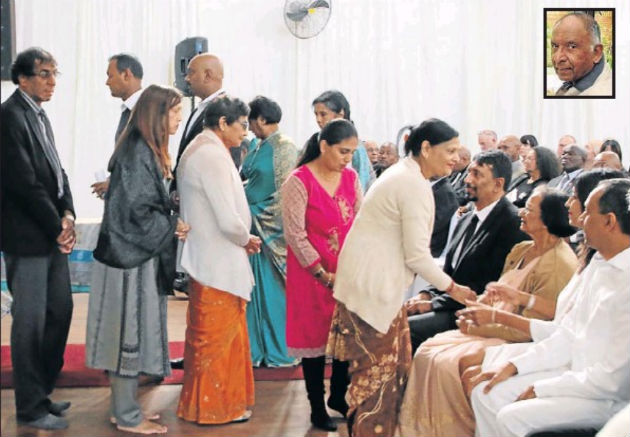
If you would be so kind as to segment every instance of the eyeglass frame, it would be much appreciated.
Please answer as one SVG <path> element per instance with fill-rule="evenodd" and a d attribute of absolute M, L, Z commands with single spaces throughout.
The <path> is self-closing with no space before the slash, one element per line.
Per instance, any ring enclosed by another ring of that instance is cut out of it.
<path fill-rule="evenodd" d="M 63 74 L 58 70 L 54 69 L 56 70 L 41 69 L 40 71 L 36 72 L 32 72 L 27 76 L 31 77 L 35 77 L 36 76 L 41 78 L 45 80 L 50 78 L 51 76 L 55 78 L 59 77 Z"/>

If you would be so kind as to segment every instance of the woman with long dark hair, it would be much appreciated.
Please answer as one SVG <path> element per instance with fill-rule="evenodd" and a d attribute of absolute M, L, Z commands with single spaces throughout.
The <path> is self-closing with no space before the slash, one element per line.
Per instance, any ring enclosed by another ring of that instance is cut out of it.
<path fill-rule="evenodd" d="M 347 167 L 358 144 L 357 131 L 349 121 L 341 119 L 331 121 L 324 125 L 318 139 L 320 146 L 302 157 L 282 188 L 281 195 L 282 211 L 285 237 L 288 245 L 286 294 L 287 304 L 286 338 L 289 355 L 301 359 L 309 402 L 311 407 L 311 421 L 316 427 L 330 431 L 335 430 L 336 426 L 328 414 L 324 402 L 324 379 L 325 351 L 335 303 L 332 294 L 337 268 L 337 258 L 360 205 L 362 197 L 360 184 L 356 172 Z M 345 415 L 348 406 L 344 399 L 348 382 L 347 363 L 333 359 L 330 395 L 327 406 Z"/>
<path fill-rule="evenodd" d="M 86 362 L 88 367 L 107 370 L 112 392 L 112 421 L 122 431 L 145 434 L 166 433 L 166 427 L 151 421 L 159 416 L 144 416 L 137 399 L 138 376 L 142 374 L 162 378 L 170 374 L 166 317 L 166 298 L 174 277 L 176 238 L 184 239 L 190 228 L 176 215 L 172 215 L 167 186 L 172 177 L 168 152 L 168 139 L 177 129 L 181 120 L 181 94 L 172 88 L 151 85 L 142 93 L 118 142 L 109 163 L 110 185 L 105 197 L 104 213 L 94 258 L 98 261 L 94 267 L 88 314 L 86 346 Z"/>

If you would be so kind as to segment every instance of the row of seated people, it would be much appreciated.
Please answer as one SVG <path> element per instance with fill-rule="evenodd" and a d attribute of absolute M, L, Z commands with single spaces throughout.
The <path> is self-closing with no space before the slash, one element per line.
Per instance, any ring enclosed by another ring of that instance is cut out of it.
<path fill-rule="evenodd" d="M 628 401 L 629 382 L 627 373 L 629 359 L 627 328 L 628 320 L 627 277 L 629 220 L 628 203 L 623 201 L 605 234 L 589 221 L 589 208 L 607 212 L 612 198 L 626 195 L 630 181 L 619 178 L 601 203 L 602 193 L 587 203 L 588 196 L 601 180 L 626 177 L 623 172 L 603 169 L 584 172 L 575 179 L 570 197 L 555 189 L 543 186 L 535 189 L 520 213 L 520 230 L 516 210 L 506 199 L 500 178 L 509 181 L 509 176 L 493 173 L 497 163 L 488 162 L 488 153 L 470 164 L 467 191 L 475 207 L 460 219 L 447 250 L 444 270 L 458 282 L 469 286 L 481 296 L 465 307 L 434 288 L 424 291 L 406 303 L 415 354 L 399 419 L 403 435 L 446 436 L 477 435 L 524 435 L 547 428 L 586 427 L 591 435 Z M 587 239 L 579 245 L 577 258 L 565 240 L 577 229 L 584 226 Z M 488 393 L 495 385 L 518 372 L 518 376 Z M 537 402 L 514 402 L 537 397 L 545 398 Z M 483 187 L 496 187 L 493 193 Z"/>

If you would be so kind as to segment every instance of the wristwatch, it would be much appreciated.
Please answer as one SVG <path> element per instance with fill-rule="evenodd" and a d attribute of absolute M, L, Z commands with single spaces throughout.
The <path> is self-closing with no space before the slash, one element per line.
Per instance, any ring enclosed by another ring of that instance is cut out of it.
<path fill-rule="evenodd" d="M 316 278 L 320 278 L 325 272 L 325 271 L 321 266 L 314 274 L 314 275 Z"/>

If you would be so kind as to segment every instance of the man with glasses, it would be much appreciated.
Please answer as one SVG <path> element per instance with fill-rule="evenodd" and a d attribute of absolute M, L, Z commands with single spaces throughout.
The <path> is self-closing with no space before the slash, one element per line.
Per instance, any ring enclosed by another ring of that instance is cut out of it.
<path fill-rule="evenodd" d="M 11 338 L 11 350 L 17 419 L 20 424 L 42 429 L 63 429 L 69 425 L 62 415 L 70 406 L 70 402 L 52 402 L 49 398 L 63 364 L 63 358 L 73 309 L 68 262 L 68 256 L 76 241 L 74 225 L 75 215 L 68 179 L 62 167 L 56 148 L 51 124 L 41 105 L 52 98 L 59 73 L 54 56 L 40 48 L 30 48 L 20 53 L 11 68 L 12 81 L 19 87 L 1 107 L 1 195 L 2 226 L 1 249 L 5 257 L 8 286 L 13 298 Z"/>

